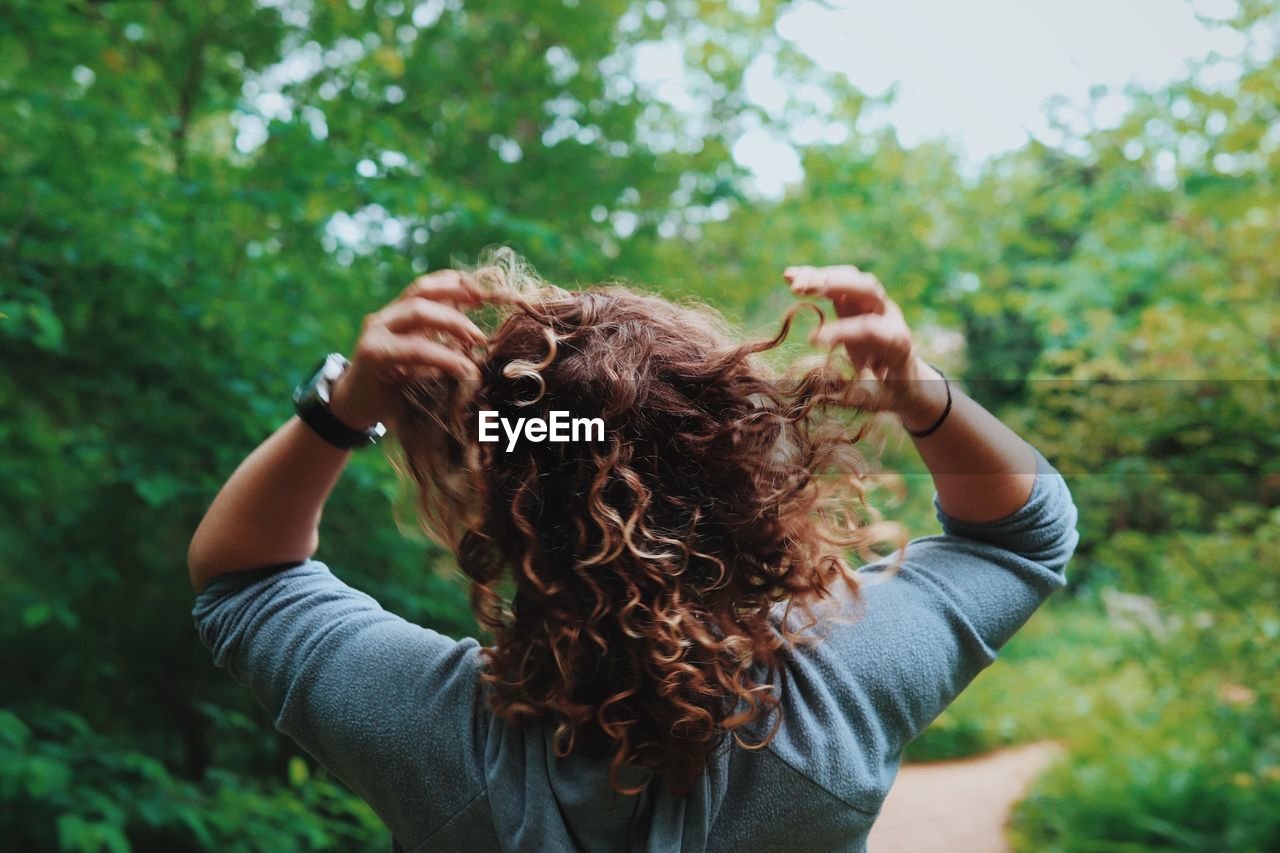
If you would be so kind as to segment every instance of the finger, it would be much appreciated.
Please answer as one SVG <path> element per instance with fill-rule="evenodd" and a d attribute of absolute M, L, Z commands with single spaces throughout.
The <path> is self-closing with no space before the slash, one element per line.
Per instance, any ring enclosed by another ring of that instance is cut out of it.
<path fill-rule="evenodd" d="M 422 298 L 412 298 L 396 302 L 378 312 L 372 319 L 390 331 L 400 334 L 430 329 L 442 331 L 452 335 L 466 344 L 480 344 L 486 341 L 484 333 L 465 315 L 451 305 Z"/>
<path fill-rule="evenodd" d="M 886 293 L 879 279 L 873 274 L 864 272 L 851 265 L 820 267 L 790 267 L 783 274 L 791 285 L 792 291 L 798 295 L 817 295 L 832 299 L 840 315 L 849 316 L 860 313 L 884 313 Z"/>
<path fill-rule="evenodd" d="M 819 268 L 809 265 L 789 266 L 784 271 L 784 278 L 794 291 L 800 292 L 819 287 L 823 279 L 823 274 Z"/>
<path fill-rule="evenodd" d="M 470 359 L 455 349 L 417 335 L 397 335 L 384 328 L 365 335 L 357 349 L 357 356 L 381 375 L 406 375 L 423 368 L 430 368 L 442 371 L 459 379 L 476 379 L 480 377 L 479 369 Z"/>
<path fill-rule="evenodd" d="M 437 271 L 419 277 L 409 284 L 396 301 L 402 301 L 417 297 L 437 301 L 446 301 L 470 305 L 479 304 L 484 301 L 483 295 L 466 274 L 455 270 L 450 269 Z"/>
<path fill-rule="evenodd" d="M 864 314 L 851 317 L 838 318 L 822 325 L 813 335 L 815 342 L 834 344 L 839 343 L 846 344 L 867 341 L 877 345 L 894 346 L 909 342 L 909 334 L 905 326 L 894 317 L 876 314 Z"/>
<path fill-rule="evenodd" d="M 904 325 L 893 318 L 875 314 L 862 314 L 857 316 L 841 318 L 825 324 L 814 333 L 813 340 L 816 344 L 829 346 L 844 345 L 848 351 L 851 359 L 858 365 L 878 365 L 898 363 L 910 355 L 911 343 L 909 332 Z"/>

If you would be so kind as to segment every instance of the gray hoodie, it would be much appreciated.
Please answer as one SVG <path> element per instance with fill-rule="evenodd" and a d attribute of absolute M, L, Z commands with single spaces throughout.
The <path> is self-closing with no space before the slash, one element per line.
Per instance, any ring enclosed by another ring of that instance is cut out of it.
<path fill-rule="evenodd" d="M 609 785 L 606 762 L 575 756 L 555 758 L 546 726 L 510 727 L 490 713 L 479 690 L 480 648 L 472 638 L 458 641 L 402 620 L 336 578 L 320 562 L 219 576 L 196 600 L 195 622 L 216 663 L 253 692 L 281 729 L 371 805 L 406 851 L 637 851 L 860 850 L 897 771 L 902 749 L 944 709 L 1051 593 L 1065 584 L 1063 573 L 1077 541 L 1075 507 L 1061 478 L 1041 457 L 1040 472 L 1028 504 L 1008 518 L 988 524 L 960 523 L 938 510 L 944 533 L 909 542 L 900 572 L 886 572 L 887 561 L 862 569 L 862 604 L 837 597 L 824 602 L 821 640 L 787 648 L 780 673 L 781 727 L 766 749 L 722 749 L 689 794 L 676 798 L 656 779 L 638 796 L 617 795 Z M 633 769 L 622 777 L 627 785 L 650 777 Z"/>

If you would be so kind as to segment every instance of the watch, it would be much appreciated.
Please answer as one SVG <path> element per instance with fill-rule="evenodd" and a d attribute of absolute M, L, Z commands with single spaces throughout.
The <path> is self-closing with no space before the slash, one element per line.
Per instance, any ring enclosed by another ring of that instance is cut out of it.
<path fill-rule="evenodd" d="M 386 434 L 386 428 L 381 422 L 366 430 L 356 430 L 341 421 L 330 409 L 330 396 L 334 383 L 350 367 L 350 362 L 339 353 L 331 353 L 324 358 L 310 376 L 295 389 L 293 396 L 295 410 L 299 418 L 318 435 L 333 446 L 343 450 L 353 450 L 374 445 Z"/>

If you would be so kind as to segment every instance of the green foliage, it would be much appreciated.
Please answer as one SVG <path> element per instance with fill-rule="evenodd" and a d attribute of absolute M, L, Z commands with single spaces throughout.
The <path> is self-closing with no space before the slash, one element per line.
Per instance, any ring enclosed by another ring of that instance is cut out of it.
<path fill-rule="evenodd" d="M 6 804 L 0 823 L 8 838 L 24 838 L 29 848 L 82 851 L 146 849 L 289 850 L 346 849 L 386 834 L 373 811 L 326 778 L 311 778 L 307 762 L 296 756 L 288 760 L 288 783 L 247 784 L 245 779 L 222 770 L 211 770 L 199 783 L 177 777 L 160 761 L 94 733 L 81 717 L 65 711 L 43 712 L 25 721 L 10 712 L 0 710 L 0 795 Z"/>
<path fill-rule="evenodd" d="M 1190 850 L 1273 850 L 1280 841 L 1280 775 L 1276 763 L 1278 743 L 1274 726 L 1274 709 L 1258 708 L 1257 699 L 1241 706 L 1195 684 L 1182 683 L 1176 693 L 1165 693 L 1139 712 L 1122 721 L 1109 720 L 1071 735 L 1071 760 L 1050 769 L 1016 811 L 1015 828 L 1021 848 L 1029 850 L 1075 850 L 1168 848 Z"/>
<path fill-rule="evenodd" d="M 1280 630 L 1280 510 L 1242 506 L 1218 518 L 1212 531 L 1200 536 L 1120 534 L 1097 549 L 1098 575 L 1110 585 L 1147 591 L 1154 608 L 1112 616 L 1130 647 L 1125 668 L 1137 679 L 1139 702 L 1099 708 L 1068 733 L 1072 761 L 1047 775 L 1019 811 L 1017 826 L 1027 849 L 1096 850 L 1105 844 L 1163 846 L 1185 849 L 1268 850 L 1280 844 L 1280 683 L 1275 670 L 1274 645 Z M 1118 670 L 1102 683 L 1118 682 Z"/>
<path fill-rule="evenodd" d="M 0 435 L 0 804 L 5 841 L 25 849 L 342 849 L 386 844 L 371 813 L 278 735 L 241 690 L 212 668 L 191 629 L 182 555 L 202 511 L 237 461 L 288 414 L 287 390 L 321 353 L 349 346 L 361 320 L 418 272 L 476 258 L 490 244 L 512 244 L 550 278 L 572 284 L 619 277 L 710 302 L 750 329 L 772 329 L 792 298 L 777 285 L 786 264 L 855 262 L 886 280 L 931 356 L 1024 430 L 1069 477 L 1083 517 L 1071 596 L 1034 620 L 994 667 L 909 751 L 916 759 L 950 757 L 1035 737 L 1063 737 L 1071 754 L 1018 813 L 1017 832 L 1028 849 L 1126 849 L 1135 845 L 1252 849 L 1277 847 L 1280 681 L 1271 652 L 1280 629 L 1280 430 L 1275 429 L 1280 147 L 1275 133 L 1280 61 L 1255 60 L 1234 89 L 1185 83 L 1141 93 L 1119 127 L 1063 130 L 1061 146 L 1033 143 L 968 177 L 943 145 L 904 149 L 890 131 L 802 148 L 805 182 L 776 203 L 756 199 L 727 152 L 755 122 L 783 131 L 809 115 L 855 128 L 867 99 L 798 56 L 772 29 L 784 5 L 672 0 L 657 14 L 627 0 L 408 3 L 401 0 L 6 1 L 0 4 Z M 326 515 L 323 557 L 405 617 L 457 636 L 474 631 L 463 590 L 441 554 L 389 517 L 399 489 L 384 460 L 365 456 L 351 466 Z M 688 69 L 681 109 L 628 74 L 634 52 L 659 39 L 680 46 Z M 824 90 L 821 109 L 794 97 L 779 117 L 753 107 L 741 91 L 745 65 L 768 52 L 796 91 Z M 928 483 L 907 448 L 890 441 L 884 465 L 902 473 L 903 494 L 881 504 L 914 533 L 933 532 Z M 1235 27 L 1274 27 L 1275 3 L 1247 0 Z M 1116 605 L 1115 590 L 1144 597 L 1140 619 Z"/>

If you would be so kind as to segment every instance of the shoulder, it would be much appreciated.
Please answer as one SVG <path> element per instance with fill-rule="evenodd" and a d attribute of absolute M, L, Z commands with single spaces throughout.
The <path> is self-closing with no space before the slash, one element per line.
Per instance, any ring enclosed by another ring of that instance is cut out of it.
<path fill-rule="evenodd" d="M 887 713 L 874 685 L 882 679 L 863 672 L 864 668 L 905 668 L 909 665 L 897 656 L 863 646 L 856 638 L 874 631 L 874 627 L 861 623 L 867 608 L 829 605 L 814 612 L 824 620 L 817 629 L 800 640 L 783 647 L 773 680 L 780 700 L 781 722 L 766 750 L 776 762 L 844 804 L 864 814 L 876 815 L 896 773 L 904 734 L 894 728 L 895 714 Z M 835 612 L 836 625 L 826 622 Z"/>
<path fill-rule="evenodd" d="M 194 615 L 202 637 L 214 653 L 215 661 L 252 690 L 280 728 L 371 805 L 400 841 L 411 845 L 445 824 L 483 790 L 483 759 L 490 716 L 481 691 L 482 649 L 473 638 L 454 639 L 408 621 L 382 608 L 373 597 L 347 586 L 318 561 L 308 561 L 292 568 L 214 580 L 197 600 Z"/>

